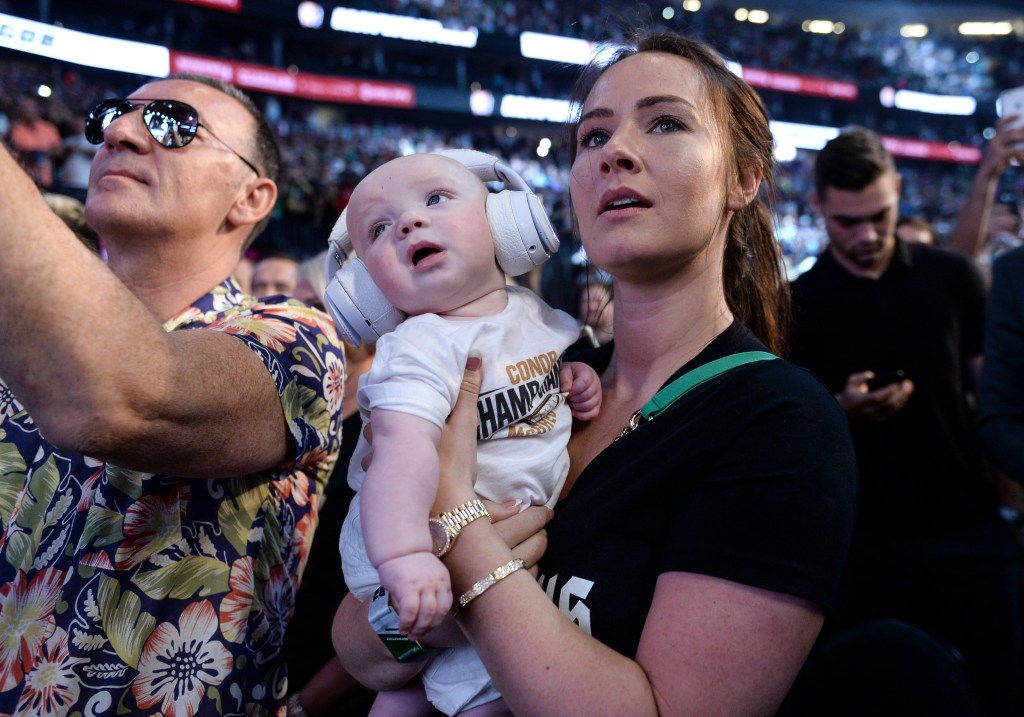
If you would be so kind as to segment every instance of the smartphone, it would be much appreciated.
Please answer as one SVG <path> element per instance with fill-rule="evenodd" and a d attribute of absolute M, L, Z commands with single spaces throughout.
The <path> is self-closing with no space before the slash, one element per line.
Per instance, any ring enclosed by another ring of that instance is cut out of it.
<path fill-rule="evenodd" d="M 1001 118 L 1010 115 L 1018 115 L 1017 119 L 1007 128 L 1016 129 L 1024 128 L 1024 86 L 1020 86 L 1015 88 L 1006 90 L 1001 93 L 997 100 L 997 113 Z"/>
<path fill-rule="evenodd" d="M 875 391 L 897 382 L 902 381 L 907 378 L 905 371 L 901 370 L 894 370 L 892 371 L 879 371 L 875 372 L 875 376 L 867 381 L 867 386 L 870 391 Z"/>

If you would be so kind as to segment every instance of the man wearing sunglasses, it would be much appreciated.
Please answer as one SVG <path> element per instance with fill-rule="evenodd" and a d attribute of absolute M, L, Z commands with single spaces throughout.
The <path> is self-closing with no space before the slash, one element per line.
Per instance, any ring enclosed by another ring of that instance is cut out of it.
<path fill-rule="evenodd" d="M 50 211 L 27 175 L 0 149 L 0 287 L 0 641 L 0 713 L 217 715 L 274 714 L 284 705 L 287 683 L 280 647 L 316 521 L 316 507 L 340 445 L 343 357 L 328 316 L 281 296 L 264 303 L 243 294 L 230 276 L 241 254 L 264 225 L 275 201 L 279 155 L 271 133 L 250 100 L 229 86 L 197 77 L 180 77 L 146 84 L 129 98 L 98 103 L 87 119 L 86 136 L 100 146 L 92 166 L 86 212 L 110 257 L 106 267 Z"/>

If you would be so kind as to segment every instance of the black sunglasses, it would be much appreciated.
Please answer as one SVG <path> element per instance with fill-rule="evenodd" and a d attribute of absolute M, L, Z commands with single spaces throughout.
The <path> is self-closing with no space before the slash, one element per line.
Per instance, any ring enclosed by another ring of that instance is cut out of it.
<path fill-rule="evenodd" d="M 89 112 L 85 124 L 85 137 L 91 144 L 102 144 L 104 140 L 104 132 L 111 123 L 123 115 L 142 107 L 144 123 L 149 133 L 157 143 L 166 148 L 173 149 L 185 147 L 193 140 L 199 128 L 203 127 L 206 131 L 240 159 L 260 177 L 260 172 L 253 163 L 243 157 L 213 133 L 208 126 L 200 122 L 198 111 L 190 105 L 176 100 L 152 100 L 108 99 L 100 102 Z"/>

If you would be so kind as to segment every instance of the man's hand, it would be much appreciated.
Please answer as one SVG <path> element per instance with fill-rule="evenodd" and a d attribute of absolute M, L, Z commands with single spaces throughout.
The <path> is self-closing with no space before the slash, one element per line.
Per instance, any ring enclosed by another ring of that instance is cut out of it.
<path fill-rule="evenodd" d="M 1016 115 L 1010 115 L 999 119 L 996 123 L 996 134 L 986 145 L 982 161 L 977 174 L 987 180 L 994 180 L 999 178 L 1010 165 L 1012 161 L 1024 162 L 1024 126 L 1016 128 L 1010 127 L 1022 119 Z"/>
<path fill-rule="evenodd" d="M 427 632 L 441 623 L 447 615 L 452 605 L 451 587 L 448 572 L 439 559 L 431 553 L 418 552 L 389 559 L 377 567 L 382 584 L 391 595 L 399 618 L 399 631 L 415 640 L 421 639 Z"/>
<path fill-rule="evenodd" d="M 850 375 L 842 392 L 836 395 L 837 400 L 850 420 L 869 420 L 881 422 L 891 418 L 904 408 L 914 390 L 914 383 L 909 378 L 893 383 L 873 391 L 869 390 L 868 381 L 875 376 L 874 372 L 866 371 Z"/>

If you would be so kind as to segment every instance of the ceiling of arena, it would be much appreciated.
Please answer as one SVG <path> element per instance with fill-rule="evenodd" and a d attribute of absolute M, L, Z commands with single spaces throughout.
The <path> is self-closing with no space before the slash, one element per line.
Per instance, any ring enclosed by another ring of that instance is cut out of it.
<path fill-rule="evenodd" d="M 1024 2 L 1002 0 L 982 0 L 968 3 L 961 0 L 832 0 L 824 3 L 818 0 L 705 0 L 709 4 L 763 9 L 780 14 L 784 13 L 797 20 L 810 18 L 840 20 L 849 24 L 860 21 L 925 22 L 993 21 L 1015 20 L 1024 25 Z"/>

